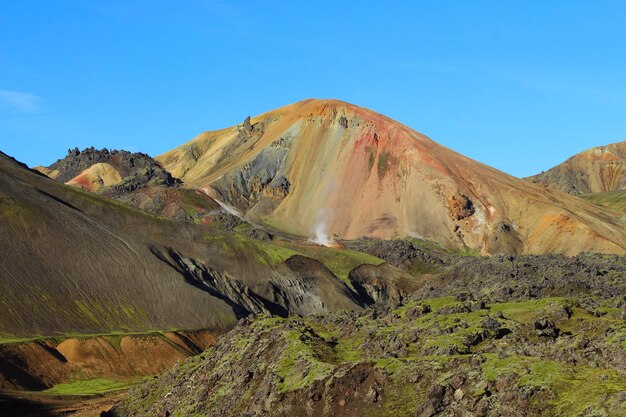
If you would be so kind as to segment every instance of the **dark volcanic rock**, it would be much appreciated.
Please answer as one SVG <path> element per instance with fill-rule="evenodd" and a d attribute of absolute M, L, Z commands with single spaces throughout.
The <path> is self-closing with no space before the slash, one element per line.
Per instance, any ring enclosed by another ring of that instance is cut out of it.
<path fill-rule="evenodd" d="M 91 147 L 80 151 L 76 148 L 68 151 L 68 155 L 63 159 L 59 159 L 47 168 L 57 173 L 54 179 L 64 183 L 74 178 L 91 166 L 98 163 L 109 163 L 118 170 L 124 180 L 124 185 L 120 184 L 119 193 L 124 190 L 129 191 L 149 182 L 172 186 L 181 182 L 175 179 L 152 158 L 148 155 L 143 153 L 133 153 L 122 150 L 109 150 L 105 148 L 100 150 Z"/>
<path fill-rule="evenodd" d="M 425 275 L 421 279 L 421 286 L 413 297 L 420 298 L 451 295 L 456 297 L 459 293 L 470 294 L 483 303 L 516 299 L 531 299 L 536 298 L 547 292 L 555 296 L 573 296 L 590 293 L 608 297 L 613 297 L 626 293 L 626 256 L 602 254 L 581 254 L 574 257 L 568 257 L 560 255 L 499 255 L 487 257 L 475 256 L 462 256 L 435 249 L 426 249 L 406 240 L 378 241 L 363 239 L 364 240 L 343 242 L 348 248 L 365 252 L 385 260 L 394 266 L 408 271 L 417 276 Z"/>
<path fill-rule="evenodd" d="M 221 200 L 245 213 L 251 210 L 260 203 L 269 204 L 275 204 L 286 197 L 290 192 L 291 184 L 285 173 L 286 159 L 294 138 L 288 135 L 273 143 L 258 154 L 254 159 L 222 177 L 212 184 L 212 188 L 219 194 Z M 251 134 L 258 128 L 255 126 Z"/>
<path fill-rule="evenodd" d="M 417 287 L 414 279 L 409 275 L 386 264 L 377 266 L 371 265 L 361 265 L 350 272 L 348 278 L 353 287 L 366 304 L 391 305 L 398 305 L 413 292 Z"/>
<path fill-rule="evenodd" d="M 426 395 L 426 398 L 423 405 L 416 413 L 416 417 L 431 417 L 437 414 L 443 408 L 446 391 L 445 387 L 438 384 L 433 384 Z"/>
<path fill-rule="evenodd" d="M 551 320 L 546 317 L 544 317 L 535 322 L 534 326 L 536 330 L 538 336 L 554 338 L 559 337 L 560 331 Z"/>
<path fill-rule="evenodd" d="M 270 415 L 285 417 L 304 415 L 361 417 L 371 415 L 416 416 L 508 416 L 581 415 L 579 410 L 586 410 L 587 415 L 622 415 L 626 408 L 618 388 L 626 384 L 625 374 L 610 371 L 624 366 L 626 358 L 620 344 L 624 338 L 580 338 L 608 325 L 610 333 L 620 331 L 615 318 L 596 317 L 572 307 L 571 319 L 565 315 L 558 320 L 570 320 L 574 335 L 560 337 L 556 343 L 551 337 L 534 337 L 535 329 L 556 329 L 554 322 L 546 317 L 566 305 L 561 298 L 542 299 L 536 303 L 523 301 L 491 304 L 494 314 L 484 310 L 454 312 L 454 308 L 469 300 L 465 295 L 462 302 L 451 297 L 413 301 L 396 309 L 382 308 L 285 319 L 263 316 L 241 322 L 240 326 L 221 339 L 215 349 L 200 359 L 190 361 L 135 390 L 114 410 L 115 416 L 150 416 L 169 409 L 175 415 L 183 415 L 191 409 L 204 416 Z M 510 330 L 504 339 L 497 335 L 504 329 Z M 579 392 L 585 385 L 595 388 Z M 604 301 L 618 304 L 618 298 Z M 415 315 L 415 320 L 405 320 L 410 315 Z"/>

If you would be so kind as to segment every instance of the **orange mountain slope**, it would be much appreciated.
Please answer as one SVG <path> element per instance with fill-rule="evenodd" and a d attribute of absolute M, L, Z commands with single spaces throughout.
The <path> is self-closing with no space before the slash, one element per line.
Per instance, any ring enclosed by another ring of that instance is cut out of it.
<path fill-rule="evenodd" d="M 592 148 L 571 157 L 562 163 L 542 173 L 526 178 L 534 183 L 574 195 L 590 193 L 605 192 L 626 189 L 626 141 Z"/>
<path fill-rule="evenodd" d="M 340 101 L 308 99 L 246 120 L 243 124 L 222 130 L 204 133 L 187 143 L 156 158 L 174 176 L 182 179 L 187 186 L 200 188 L 225 207 L 254 222 L 276 230 L 325 242 L 330 238 L 352 239 L 366 236 L 384 239 L 411 236 L 436 241 L 452 248 L 473 248 L 485 253 L 562 253 L 571 255 L 584 251 L 624 253 L 626 246 L 626 228 L 611 212 L 571 196 L 554 193 L 475 161 L 438 144 L 414 130 L 375 112 Z"/>

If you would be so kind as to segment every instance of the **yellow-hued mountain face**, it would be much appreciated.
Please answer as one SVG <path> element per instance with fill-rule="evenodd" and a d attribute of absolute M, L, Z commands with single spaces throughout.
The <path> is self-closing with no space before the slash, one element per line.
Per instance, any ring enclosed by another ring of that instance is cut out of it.
<path fill-rule="evenodd" d="M 549 170 L 528 178 L 531 182 L 556 190 L 575 195 L 615 191 L 626 189 L 626 141 L 592 148 L 577 154 Z"/>
<path fill-rule="evenodd" d="M 76 177 L 65 183 L 68 185 L 77 187 L 92 191 L 96 191 L 100 188 L 120 183 L 122 181 L 122 177 L 118 171 L 111 165 L 107 163 L 97 163 L 88 168 L 83 171 Z"/>
<path fill-rule="evenodd" d="M 228 208 L 252 221 L 275 230 L 323 241 L 330 238 L 354 239 L 366 236 L 385 239 L 410 236 L 439 242 L 450 248 L 473 248 L 485 253 L 562 253 L 571 255 L 584 251 L 625 253 L 626 229 L 612 212 L 565 194 L 549 191 L 470 159 L 438 144 L 420 133 L 380 114 L 341 101 L 308 99 L 246 120 L 243 124 L 222 130 L 203 133 L 191 141 L 156 158 L 164 168 L 183 181 L 186 186 L 199 188 Z"/>

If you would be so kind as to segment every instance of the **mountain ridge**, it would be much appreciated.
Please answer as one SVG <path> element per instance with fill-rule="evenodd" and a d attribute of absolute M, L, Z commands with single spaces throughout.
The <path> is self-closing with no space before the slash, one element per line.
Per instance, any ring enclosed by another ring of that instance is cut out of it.
<path fill-rule="evenodd" d="M 242 124 L 202 134 L 188 142 L 156 158 L 166 170 L 189 186 L 201 189 L 208 195 L 252 222 L 277 230 L 300 236 L 314 236 L 317 229 L 326 229 L 327 238 L 352 239 L 366 237 L 385 239 L 412 236 L 439 242 L 449 247 L 460 249 L 469 247 L 485 253 L 543 253 L 554 252 L 572 255 L 584 251 L 623 253 L 626 247 L 624 224 L 611 218 L 610 212 L 570 197 L 556 195 L 455 152 L 412 129 L 376 112 L 337 100 L 308 99 L 246 119 Z"/>
<path fill-rule="evenodd" d="M 626 140 L 605 145 L 593 147 L 572 156 L 561 163 L 544 172 L 525 178 L 528 180 L 539 185 L 573 195 L 615 191 L 626 188 Z"/>

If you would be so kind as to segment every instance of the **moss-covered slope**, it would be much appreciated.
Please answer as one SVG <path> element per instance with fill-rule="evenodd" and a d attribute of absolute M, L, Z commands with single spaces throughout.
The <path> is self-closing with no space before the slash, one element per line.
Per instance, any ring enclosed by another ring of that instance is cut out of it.
<path fill-rule="evenodd" d="M 169 412 L 173 416 L 267 415 L 272 416 L 363 416 L 499 415 L 516 416 L 616 416 L 626 414 L 626 328 L 622 299 L 547 298 L 506 303 L 485 304 L 466 296 L 411 301 L 398 308 L 384 312 L 373 310 L 360 313 L 343 313 L 287 319 L 260 317 L 238 327 L 209 351 L 176 367 L 159 378 L 131 392 L 130 397 L 115 409 L 115 416 L 151 416 Z"/>

